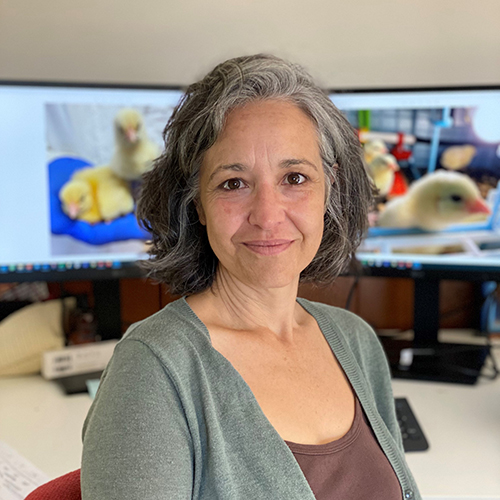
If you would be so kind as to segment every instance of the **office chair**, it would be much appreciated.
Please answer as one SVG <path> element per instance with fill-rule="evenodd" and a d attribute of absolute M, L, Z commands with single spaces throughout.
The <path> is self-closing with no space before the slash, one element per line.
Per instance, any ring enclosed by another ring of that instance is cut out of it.
<path fill-rule="evenodd" d="M 71 472 L 50 481 L 40 486 L 28 495 L 25 500 L 81 500 L 80 477 L 80 469 Z"/>

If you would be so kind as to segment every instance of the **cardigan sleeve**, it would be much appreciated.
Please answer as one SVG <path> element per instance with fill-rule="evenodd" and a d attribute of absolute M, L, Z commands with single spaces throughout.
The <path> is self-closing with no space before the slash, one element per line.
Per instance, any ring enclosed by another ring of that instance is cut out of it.
<path fill-rule="evenodd" d="M 113 356 L 102 378 L 98 392 L 84 424 L 83 433 L 83 449 L 81 479 L 83 500 L 128 500 L 191 499 L 193 486 L 193 450 L 191 437 L 179 396 L 165 368 L 149 347 L 140 341 L 124 339 L 117 345 Z"/>

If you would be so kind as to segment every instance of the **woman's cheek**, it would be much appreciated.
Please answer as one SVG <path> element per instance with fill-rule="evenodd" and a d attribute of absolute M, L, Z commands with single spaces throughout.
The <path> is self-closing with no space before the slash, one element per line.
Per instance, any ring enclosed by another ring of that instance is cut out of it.
<path fill-rule="evenodd" d="M 231 193 L 233 196 L 227 195 L 220 198 L 216 201 L 216 210 L 228 219 L 241 217 L 245 212 L 248 208 L 248 201 L 246 197 L 236 193 Z"/>

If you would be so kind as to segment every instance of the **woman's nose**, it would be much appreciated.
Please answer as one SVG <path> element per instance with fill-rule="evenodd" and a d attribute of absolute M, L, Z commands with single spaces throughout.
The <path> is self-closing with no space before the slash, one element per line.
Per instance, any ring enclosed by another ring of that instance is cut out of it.
<path fill-rule="evenodd" d="M 275 225 L 280 223 L 284 220 L 285 216 L 284 202 L 282 195 L 276 187 L 268 185 L 261 185 L 255 189 L 252 199 L 249 216 L 249 223 L 260 227 L 265 230 L 272 229 Z"/>

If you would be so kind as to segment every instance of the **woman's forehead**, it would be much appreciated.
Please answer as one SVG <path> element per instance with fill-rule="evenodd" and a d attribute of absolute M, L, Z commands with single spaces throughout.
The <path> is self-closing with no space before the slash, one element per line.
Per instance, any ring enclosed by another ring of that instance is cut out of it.
<path fill-rule="evenodd" d="M 250 161 L 254 156 L 273 155 L 275 161 L 289 160 L 306 158 L 310 162 L 316 164 L 320 159 L 320 155 L 316 127 L 308 116 L 297 106 L 286 101 L 257 101 L 233 110 L 228 116 L 223 130 L 215 143 L 204 155 L 204 162 L 205 168 L 216 168 L 218 163 Z"/>
<path fill-rule="evenodd" d="M 314 125 L 312 121 L 306 113 L 297 105 L 289 101 L 281 99 L 268 99 L 249 102 L 230 111 L 226 117 L 225 124 L 221 134 L 220 138 L 224 136 L 228 131 L 234 131 L 247 128 L 251 124 L 256 124 L 260 126 L 264 123 L 269 126 L 282 124 L 285 125 L 289 122 L 293 122 L 296 127 L 302 127 L 309 128 Z"/>

